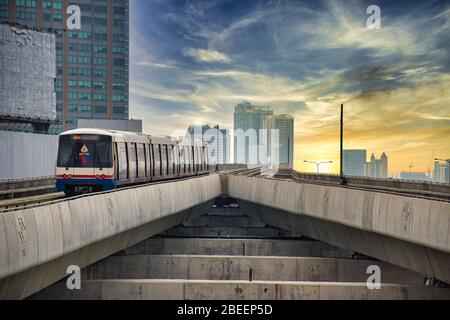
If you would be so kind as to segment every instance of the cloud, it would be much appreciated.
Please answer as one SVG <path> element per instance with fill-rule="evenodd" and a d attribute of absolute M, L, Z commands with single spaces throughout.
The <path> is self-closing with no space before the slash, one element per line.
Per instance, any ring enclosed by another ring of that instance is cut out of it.
<path fill-rule="evenodd" d="M 188 48 L 183 50 L 183 55 L 187 57 L 191 57 L 195 59 L 196 61 L 201 62 L 211 63 L 216 62 L 223 63 L 227 63 L 231 62 L 231 59 L 226 55 L 220 52 L 214 50 L 196 49 L 192 48 Z"/>
<path fill-rule="evenodd" d="M 381 30 L 369 30 L 365 27 L 367 2 L 353 0 L 336 2 L 298 1 L 255 1 L 238 3 L 217 1 L 195 2 L 187 1 L 183 7 L 169 1 L 141 2 L 132 6 L 132 53 L 130 65 L 130 96 L 131 116 L 145 119 L 145 131 L 158 134 L 170 134 L 173 130 L 187 128 L 190 124 L 204 122 L 232 129 L 234 105 L 244 100 L 273 107 L 277 113 L 290 113 L 295 117 L 296 155 L 296 168 L 302 170 L 311 170 L 300 160 L 337 160 L 339 147 L 339 107 L 342 102 L 346 104 L 346 147 L 368 148 L 370 153 L 388 152 L 391 172 L 403 171 L 405 164 L 413 159 L 417 170 L 427 170 L 432 149 L 444 157 L 450 153 L 448 138 L 450 134 L 450 93 L 449 62 L 450 6 L 438 1 L 429 1 L 409 3 L 380 1 L 383 22 Z M 336 172 L 334 164 L 329 170 Z"/>

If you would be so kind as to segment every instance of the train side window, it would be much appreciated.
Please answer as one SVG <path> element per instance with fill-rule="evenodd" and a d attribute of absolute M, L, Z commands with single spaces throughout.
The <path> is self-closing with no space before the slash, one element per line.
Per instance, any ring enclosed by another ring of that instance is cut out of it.
<path fill-rule="evenodd" d="M 156 162 L 154 150 L 155 146 L 152 144 L 150 144 L 150 156 L 152 160 L 151 173 L 152 176 L 154 177 L 156 174 Z"/>
<path fill-rule="evenodd" d="M 162 174 L 163 176 L 167 175 L 167 167 L 168 169 L 167 162 L 167 146 L 165 145 L 161 145 L 161 152 L 162 170 Z"/>
<path fill-rule="evenodd" d="M 170 145 L 166 145 L 166 146 L 168 153 L 167 152 L 168 160 L 168 170 L 167 170 L 169 175 L 173 174 L 173 155 L 172 146 Z"/>
<path fill-rule="evenodd" d="M 195 153 L 195 148 L 196 150 L 195 146 L 192 146 L 192 163 L 194 166 L 194 170 L 192 171 L 197 172 L 197 155 Z"/>
<path fill-rule="evenodd" d="M 128 168 L 127 153 L 126 144 L 124 143 L 119 143 L 117 144 L 118 150 L 118 165 L 119 175 L 118 173 L 119 180 L 127 180 L 128 178 Z"/>
<path fill-rule="evenodd" d="M 138 175 L 138 168 L 137 157 L 136 144 L 134 143 L 130 143 L 129 146 L 129 162 L 130 174 L 130 178 L 136 178 Z"/>
<path fill-rule="evenodd" d="M 146 159 L 146 177 L 151 177 L 152 173 L 152 162 L 151 153 L 151 149 L 149 144 L 147 144 L 145 145 Z"/>
<path fill-rule="evenodd" d="M 204 168 L 206 172 L 208 169 L 208 156 L 206 147 L 203 147 L 204 164 L 205 168 Z"/>
<path fill-rule="evenodd" d="M 185 146 L 187 156 L 187 160 L 189 164 L 188 168 L 188 172 L 193 172 L 193 161 L 192 152 L 192 148 L 191 148 L 187 146 Z"/>
<path fill-rule="evenodd" d="M 129 149 L 128 150 L 129 146 L 128 143 L 125 143 L 126 162 L 127 166 L 126 164 L 127 170 L 127 180 L 129 180 L 131 176 L 130 166 L 130 162 Z"/>
<path fill-rule="evenodd" d="M 145 163 L 145 153 L 144 144 L 139 144 L 141 143 L 137 144 L 136 145 L 137 149 L 138 161 L 138 177 L 143 178 L 141 177 L 145 177 L 146 164 Z"/>
<path fill-rule="evenodd" d="M 162 173 L 161 159 L 160 144 L 152 146 L 154 147 L 155 166 L 155 174 L 158 176 L 160 176 Z"/>
<path fill-rule="evenodd" d="M 180 169 L 180 173 L 185 173 L 185 169 L 184 152 L 184 147 L 182 146 L 178 146 L 179 148 L 179 159 Z"/>
<path fill-rule="evenodd" d="M 175 174 L 179 174 L 180 172 L 180 163 L 179 154 L 178 145 L 174 145 L 173 148 L 174 162 Z"/>

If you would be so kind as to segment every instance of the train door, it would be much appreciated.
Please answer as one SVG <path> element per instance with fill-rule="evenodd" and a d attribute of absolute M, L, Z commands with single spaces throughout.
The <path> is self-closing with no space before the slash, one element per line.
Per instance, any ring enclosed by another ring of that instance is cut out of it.
<path fill-rule="evenodd" d="M 114 176 L 113 160 L 112 143 L 111 141 L 99 141 L 95 143 L 94 171 L 95 177 L 102 179 L 112 179 Z"/>

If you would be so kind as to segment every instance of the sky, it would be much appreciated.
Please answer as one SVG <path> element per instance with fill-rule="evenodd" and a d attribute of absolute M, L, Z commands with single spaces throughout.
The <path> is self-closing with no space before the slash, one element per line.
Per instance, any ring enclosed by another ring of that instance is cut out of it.
<path fill-rule="evenodd" d="M 390 175 L 395 175 L 402 171 L 433 171 L 433 158 L 450 158 L 450 1 L 359 1 L 355 0 L 335 1 L 234 1 L 208 0 L 204 1 L 132 0 L 130 6 L 130 117 L 144 120 L 144 131 L 151 134 L 183 135 L 190 124 L 199 123 L 220 124 L 221 128 L 233 129 L 233 114 L 235 105 L 242 101 L 271 106 L 277 114 L 290 113 L 295 119 L 295 169 L 302 171 L 315 171 L 314 167 L 303 161 L 335 161 L 323 171 L 337 173 L 339 165 L 339 124 L 340 104 L 345 103 L 345 149 L 367 149 L 369 158 L 373 152 L 378 158 L 384 151 L 388 154 Z M 367 7 L 374 4 L 381 8 L 381 29 L 367 29 Z"/>

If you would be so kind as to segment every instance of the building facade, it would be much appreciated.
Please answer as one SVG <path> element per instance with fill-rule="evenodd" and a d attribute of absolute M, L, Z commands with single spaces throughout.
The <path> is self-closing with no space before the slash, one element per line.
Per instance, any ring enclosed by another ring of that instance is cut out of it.
<path fill-rule="evenodd" d="M 247 102 L 242 102 L 235 107 L 234 120 L 234 159 L 235 163 L 251 165 L 258 165 L 260 162 L 260 155 L 259 157 L 260 149 L 260 131 L 263 127 L 265 117 L 273 115 L 273 108 L 266 106 L 257 106 Z"/>
<path fill-rule="evenodd" d="M 230 164 L 230 133 L 228 129 L 217 129 L 217 127 L 212 127 L 208 125 L 191 125 L 188 130 L 186 136 L 187 137 L 204 141 L 208 143 L 209 147 L 209 160 L 211 164 Z"/>
<path fill-rule="evenodd" d="M 388 158 L 387 156 L 384 152 L 379 159 L 376 159 L 374 154 L 372 154 L 370 161 L 370 162 L 365 163 L 365 176 L 375 178 L 381 178 L 385 179 L 388 178 Z"/>
<path fill-rule="evenodd" d="M 348 149 L 343 151 L 343 159 L 344 157 L 343 166 L 344 175 L 351 176 L 365 176 L 365 166 L 367 159 L 367 150 Z"/>
<path fill-rule="evenodd" d="M 57 124 L 54 128 L 55 133 L 78 127 L 78 119 L 113 119 L 120 120 L 129 119 L 129 0 L 83 0 L 71 1 L 65 0 L 57 1 L 35 0 L 0 0 L 0 22 L 20 25 L 40 30 L 44 29 L 54 31 L 56 35 L 56 100 Z M 67 19 L 72 15 L 66 9 L 71 5 L 78 5 L 81 11 L 81 30 L 68 30 L 66 24 Z"/>
<path fill-rule="evenodd" d="M 272 116 L 266 116 L 264 119 L 264 123 L 263 128 L 267 130 L 267 146 L 268 150 L 267 152 L 268 156 L 272 158 L 273 161 L 278 161 L 279 164 L 288 164 L 289 168 L 293 168 L 294 152 L 294 118 L 290 115 L 276 115 Z M 273 145 L 273 130 L 277 130 L 279 139 L 278 143 L 278 147 Z M 279 151 L 277 155 L 274 155 L 271 153 Z"/>
<path fill-rule="evenodd" d="M 402 179 L 416 181 L 426 181 L 428 182 L 432 180 L 430 176 L 427 173 L 423 172 L 401 172 L 400 177 Z"/>
<path fill-rule="evenodd" d="M 437 162 L 436 160 L 435 165 L 433 177 L 434 182 L 443 183 L 450 183 L 450 179 L 449 172 L 450 168 L 450 163 L 445 163 Z"/>

